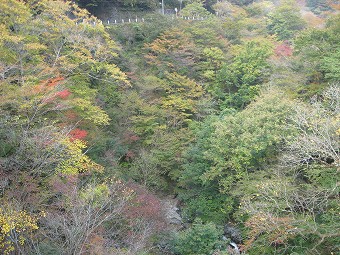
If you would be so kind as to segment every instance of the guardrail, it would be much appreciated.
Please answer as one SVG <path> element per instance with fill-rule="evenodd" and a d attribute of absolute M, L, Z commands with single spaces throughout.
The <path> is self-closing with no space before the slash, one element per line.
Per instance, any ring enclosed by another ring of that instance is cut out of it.
<path fill-rule="evenodd" d="M 99 24 L 106 25 L 116 25 L 121 24 L 138 23 L 151 22 L 155 19 L 151 18 L 142 18 L 137 17 L 133 18 L 119 19 L 114 19 L 100 20 L 97 23 L 96 21 L 90 22 L 93 26 L 95 26 Z M 200 21 L 208 19 L 208 17 L 192 16 L 193 17 L 182 16 L 178 16 L 172 15 L 171 18 L 171 20 L 177 20 L 179 19 L 189 21 Z M 89 22 L 87 20 L 87 23 L 89 23 Z M 83 23 L 85 22 L 84 20 Z"/>

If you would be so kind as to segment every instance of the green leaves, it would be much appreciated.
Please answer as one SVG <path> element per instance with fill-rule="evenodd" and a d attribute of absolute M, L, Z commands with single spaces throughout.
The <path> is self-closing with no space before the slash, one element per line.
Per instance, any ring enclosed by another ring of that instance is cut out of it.
<path fill-rule="evenodd" d="M 257 101 L 241 112 L 224 116 L 222 119 L 214 124 L 216 130 L 210 139 L 210 147 L 205 154 L 205 158 L 212 162 L 210 169 L 205 172 L 202 176 L 203 181 L 208 181 L 217 180 L 220 184 L 222 191 L 227 191 L 241 179 L 246 178 L 248 171 L 255 171 L 263 166 L 264 162 L 274 161 L 277 150 L 276 146 L 280 144 L 285 133 L 289 132 L 286 127 L 285 121 L 290 109 L 290 103 L 283 98 L 282 95 L 275 93 L 271 96 L 269 92 L 259 97 Z"/>
<path fill-rule="evenodd" d="M 272 41 L 263 39 L 246 42 L 242 45 L 233 46 L 232 50 L 234 57 L 230 64 L 224 64 L 221 69 L 217 74 L 217 79 L 219 86 L 226 94 L 219 96 L 225 99 L 223 105 L 225 107 L 243 108 L 253 100 L 258 93 L 257 84 L 261 83 L 267 74 L 269 67 L 267 59 L 272 53 Z M 216 91 L 215 93 L 221 93 Z"/>
<path fill-rule="evenodd" d="M 322 29 L 311 29 L 304 32 L 295 40 L 295 49 L 301 59 L 301 64 L 306 74 L 312 82 L 333 81 L 339 80 L 339 65 L 337 60 L 339 57 L 339 42 L 338 38 L 339 30 L 339 19 L 340 15 L 336 15 L 328 20 L 326 28 Z"/>
<path fill-rule="evenodd" d="M 195 2 L 187 4 L 180 12 L 179 15 L 186 17 L 207 17 L 211 15 L 211 13 L 209 12 L 204 8 L 202 3 Z"/>
<path fill-rule="evenodd" d="M 305 23 L 302 19 L 298 9 L 294 5 L 293 0 L 289 3 L 285 3 L 270 14 L 269 15 L 269 20 L 267 28 L 271 34 L 275 34 L 279 40 L 285 40 L 292 39 L 297 31 L 304 29 Z"/>
<path fill-rule="evenodd" d="M 220 248 L 222 249 L 223 245 L 223 241 L 220 241 L 220 237 L 222 236 L 222 230 L 217 228 L 213 223 L 209 223 L 203 224 L 201 220 L 197 220 L 193 223 L 192 227 L 182 232 L 176 237 L 175 236 L 174 245 L 176 254 L 197 255 L 210 255 Z"/>
<path fill-rule="evenodd" d="M 340 79 L 340 66 L 339 62 L 340 56 L 340 48 L 338 48 L 334 53 L 323 58 L 323 60 L 321 64 L 321 71 L 322 69 L 325 73 L 325 78 L 326 80 L 335 81 L 339 81 Z"/>

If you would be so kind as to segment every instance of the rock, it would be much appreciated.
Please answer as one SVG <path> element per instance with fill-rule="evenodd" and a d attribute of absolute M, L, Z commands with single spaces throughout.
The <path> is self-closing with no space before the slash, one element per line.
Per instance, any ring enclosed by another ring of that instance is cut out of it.
<path fill-rule="evenodd" d="M 234 242 L 237 244 L 242 243 L 242 238 L 241 231 L 235 227 L 229 224 L 226 224 L 224 228 L 224 232 L 225 236 L 229 238 Z"/>
<path fill-rule="evenodd" d="M 177 207 L 178 201 L 174 199 L 166 199 L 168 200 L 163 200 L 163 208 L 165 213 L 166 219 L 168 223 L 174 225 L 178 225 L 182 226 L 183 222 L 182 218 L 179 212 L 179 208 Z"/>
<path fill-rule="evenodd" d="M 232 247 L 235 254 L 240 254 L 240 251 L 236 243 L 232 242 L 231 241 L 229 245 Z"/>

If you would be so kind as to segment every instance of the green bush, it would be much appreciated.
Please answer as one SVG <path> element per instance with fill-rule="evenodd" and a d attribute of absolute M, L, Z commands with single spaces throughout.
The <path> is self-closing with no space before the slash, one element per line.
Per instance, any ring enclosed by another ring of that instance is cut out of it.
<path fill-rule="evenodd" d="M 199 219 L 197 219 L 190 228 L 180 233 L 175 237 L 173 246 L 175 254 L 182 255 L 204 255 L 213 254 L 215 250 L 219 250 L 223 247 L 224 241 L 219 240 L 221 239 L 223 233 L 222 229 L 217 228 L 215 224 L 211 223 L 204 223 Z"/>

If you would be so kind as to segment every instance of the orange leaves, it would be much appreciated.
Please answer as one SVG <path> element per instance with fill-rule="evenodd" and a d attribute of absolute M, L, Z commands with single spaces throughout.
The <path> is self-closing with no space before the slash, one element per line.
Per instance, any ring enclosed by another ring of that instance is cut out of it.
<path fill-rule="evenodd" d="M 53 91 L 56 87 L 57 85 L 61 85 L 59 84 L 66 78 L 59 76 L 61 77 L 51 78 L 53 79 L 44 80 L 40 81 L 40 83 L 32 88 L 31 90 L 32 94 L 44 94 Z"/>
<path fill-rule="evenodd" d="M 245 251 L 251 247 L 256 240 L 258 238 L 262 235 L 265 235 L 265 238 L 274 246 L 283 245 L 291 238 L 295 235 L 295 229 L 293 225 L 293 219 L 289 217 L 278 217 L 268 213 L 259 212 L 248 219 L 245 223 L 246 227 L 250 228 L 249 235 L 249 239 L 244 243 L 243 250 Z"/>
<path fill-rule="evenodd" d="M 65 79 L 66 78 L 59 76 L 61 77 L 57 77 L 52 79 L 47 80 L 47 86 L 51 87 L 55 87 L 56 85 L 61 84 L 59 83 Z"/>
<path fill-rule="evenodd" d="M 329 6 L 333 8 L 335 10 L 339 11 L 340 9 L 340 5 L 339 1 L 329 1 Z"/>
<path fill-rule="evenodd" d="M 69 108 L 62 104 L 58 103 L 58 99 L 65 100 L 72 94 L 68 89 L 59 90 L 61 89 L 57 87 L 61 85 L 61 82 L 65 80 L 65 78 L 63 77 L 57 77 L 50 79 L 41 81 L 38 85 L 34 86 L 31 90 L 31 94 L 30 95 L 37 99 L 39 99 L 42 105 L 50 104 L 52 103 L 56 104 L 55 109 L 56 110 L 60 110 L 66 108 L 64 107 Z"/>
<path fill-rule="evenodd" d="M 196 48 L 193 42 L 189 36 L 183 32 L 177 29 L 173 29 L 165 33 L 151 43 L 150 44 L 146 44 L 145 48 L 148 52 L 145 56 L 146 61 L 151 65 L 159 66 L 161 65 L 176 70 L 182 67 L 194 66 L 196 56 L 195 51 Z"/>
<path fill-rule="evenodd" d="M 320 28 L 324 27 L 325 23 L 325 19 L 318 16 L 312 12 L 305 12 L 302 17 L 306 22 L 308 26 L 308 27 L 315 28 Z"/>
<path fill-rule="evenodd" d="M 89 133 L 85 130 L 79 129 L 80 128 L 76 128 L 72 130 L 71 130 L 69 134 L 70 135 L 70 139 L 71 141 L 78 140 L 84 140 L 84 139 L 88 134 Z"/>

